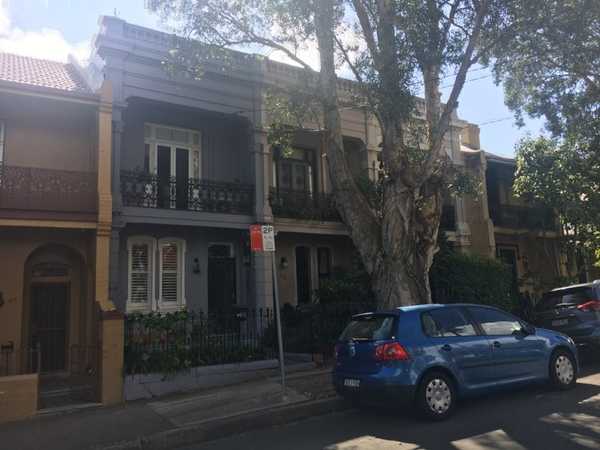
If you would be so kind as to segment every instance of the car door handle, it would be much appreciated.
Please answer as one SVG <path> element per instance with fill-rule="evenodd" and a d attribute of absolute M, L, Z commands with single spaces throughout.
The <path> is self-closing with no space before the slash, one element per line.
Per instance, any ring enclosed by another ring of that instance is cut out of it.
<path fill-rule="evenodd" d="M 494 347 L 499 348 L 501 347 L 501 343 L 498 341 L 494 341 L 493 343 Z"/>
<path fill-rule="evenodd" d="M 442 350 L 448 352 L 452 350 L 452 347 L 448 344 L 446 344 L 441 347 Z"/>

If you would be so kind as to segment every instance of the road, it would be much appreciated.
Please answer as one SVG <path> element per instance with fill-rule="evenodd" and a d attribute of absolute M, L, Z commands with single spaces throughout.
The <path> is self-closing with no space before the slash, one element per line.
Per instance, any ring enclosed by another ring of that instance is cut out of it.
<path fill-rule="evenodd" d="M 256 431 L 192 447 L 184 450 L 230 450 L 234 449 L 255 450 L 283 449 L 288 450 L 430 450 L 441 449 L 464 450 L 510 450 L 537 449 L 541 450 L 600 449 L 600 362 L 595 362 L 584 367 L 578 385 L 574 390 L 566 392 L 553 392 L 542 386 L 465 401 L 458 407 L 455 415 L 447 421 L 440 423 L 429 423 L 413 418 L 410 414 L 376 410 L 352 410 L 347 412 L 318 417 L 282 427 Z"/>

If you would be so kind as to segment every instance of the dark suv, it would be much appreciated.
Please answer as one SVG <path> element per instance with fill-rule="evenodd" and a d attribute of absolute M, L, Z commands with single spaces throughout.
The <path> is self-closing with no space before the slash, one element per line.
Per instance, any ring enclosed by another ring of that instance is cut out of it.
<path fill-rule="evenodd" d="M 542 327 L 555 330 L 568 335 L 578 344 L 588 344 L 600 347 L 600 279 L 591 283 L 568 286 L 555 289 L 543 295 L 542 299 L 536 304 L 534 315 L 536 324 Z"/>

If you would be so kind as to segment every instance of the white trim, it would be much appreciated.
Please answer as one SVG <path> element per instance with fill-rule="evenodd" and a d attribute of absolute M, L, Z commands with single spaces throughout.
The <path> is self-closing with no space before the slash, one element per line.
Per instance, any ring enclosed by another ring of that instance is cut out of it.
<path fill-rule="evenodd" d="M 155 271 L 154 267 L 156 248 L 156 239 L 150 236 L 130 236 L 127 241 L 127 272 L 128 276 L 127 283 L 127 291 L 126 312 L 148 312 L 154 310 L 155 304 L 155 298 L 154 293 L 155 289 Z M 131 299 L 132 262 L 131 252 L 132 246 L 139 243 L 148 244 L 148 274 L 149 278 L 148 282 L 149 286 L 148 300 L 145 304 L 133 303 Z"/>
<path fill-rule="evenodd" d="M 161 311 L 173 311 L 182 309 L 186 306 L 185 287 L 185 273 L 186 269 L 185 265 L 186 257 L 186 240 L 179 238 L 173 238 L 167 237 L 158 240 L 158 249 L 159 289 L 158 288 L 159 294 L 157 305 L 157 309 Z M 176 302 L 166 301 L 163 300 L 162 286 L 163 270 L 162 266 L 163 264 L 163 246 L 166 244 L 175 244 L 178 249 L 177 262 L 178 266 L 177 271 L 177 298 Z"/>
<path fill-rule="evenodd" d="M 151 123 L 144 123 L 144 143 L 150 145 L 149 158 L 149 169 L 151 173 L 156 174 L 158 166 L 158 145 L 170 148 L 170 176 L 176 176 L 176 149 L 183 149 L 188 151 L 188 174 L 189 178 L 200 179 L 202 174 L 202 156 L 201 148 L 202 136 L 200 131 L 196 130 L 175 127 L 167 125 Z M 189 133 L 189 138 L 187 142 L 179 142 L 175 140 L 168 140 L 157 138 L 157 128 L 162 128 Z M 197 157 L 198 163 L 197 170 L 194 170 L 194 161 Z M 145 135 L 148 128 L 149 136 Z M 198 142 L 194 143 L 196 137 Z"/>

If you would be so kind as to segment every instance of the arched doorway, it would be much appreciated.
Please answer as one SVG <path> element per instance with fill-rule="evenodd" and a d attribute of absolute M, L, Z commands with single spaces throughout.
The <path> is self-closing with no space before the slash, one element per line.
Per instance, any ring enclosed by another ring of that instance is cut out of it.
<path fill-rule="evenodd" d="M 38 348 L 40 352 L 40 373 L 45 374 L 68 373 L 72 363 L 71 358 L 73 347 L 86 341 L 84 329 L 88 321 L 89 312 L 86 304 L 87 280 L 84 259 L 78 252 L 66 246 L 50 244 L 36 249 L 29 257 L 25 265 L 24 326 L 23 340 L 32 348 Z"/>

